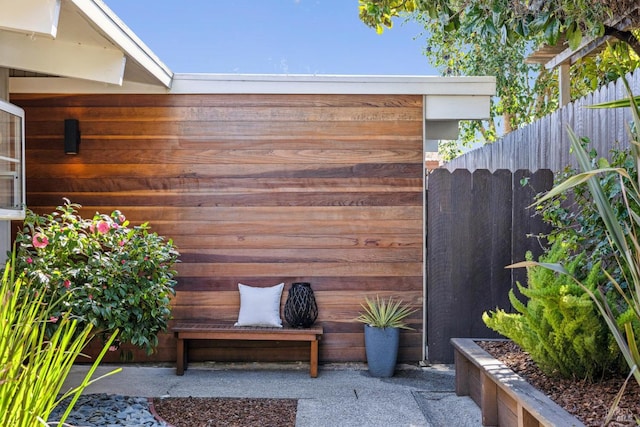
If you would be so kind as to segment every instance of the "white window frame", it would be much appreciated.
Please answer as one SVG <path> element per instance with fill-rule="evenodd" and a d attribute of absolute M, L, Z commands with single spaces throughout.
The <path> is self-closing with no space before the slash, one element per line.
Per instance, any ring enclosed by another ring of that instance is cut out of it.
<path fill-rule="evenodd" d="M 0 155 L 0 162 L 5 162 L 16 163 L 17 167 L 14 172 L 10 171 L 0 171 L 0 179 L 9 179 L 13 180 L 13 196 L 12 207 L 4 207 L 0 206 L 0 220 L 20 220 L 25 218 L 26 203 L 25 168 L 25 114 L 23 109 L 13 104 L 0 100 L 0 114 L 5 113 L 15 116 L 19 119 L 19 129 L 20 135 L 13 139 L 9 138 L 10 134 L 0 138 L 0 144 L 10 143 L 15 144 L 13 152 L 20 157 L 14 158 Z M 8 131 L 8 128 L 0 126 L 0 134 Z M 3 150 L 0 146 L 0 153 L 9 151 L 11 150 Z"/>

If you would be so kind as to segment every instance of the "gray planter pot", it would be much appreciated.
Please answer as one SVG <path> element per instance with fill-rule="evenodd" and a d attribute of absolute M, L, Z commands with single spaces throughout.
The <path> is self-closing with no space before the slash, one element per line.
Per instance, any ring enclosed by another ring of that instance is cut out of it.
<path fill-rule="evenodd" d="M 380 328 L 364 325 L 365 346 L 368 368 L 370 375 L 377 377 L 389 377 L 393 376 L 396 364 L 399 344 L 400 328 Z"/>

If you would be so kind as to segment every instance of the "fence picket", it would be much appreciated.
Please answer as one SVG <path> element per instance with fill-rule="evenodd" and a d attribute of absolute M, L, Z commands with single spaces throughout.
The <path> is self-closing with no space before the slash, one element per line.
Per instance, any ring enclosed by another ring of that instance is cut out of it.
<path fill-rule="evenodd" d="M 540 218 L 527 208 L 533 201 L 533 195 L 551 188 L 554 176 L 550 170 L 510 172 L 504 169 L 491 173 L 487 170 L 476 170 L 473 174 L 463 169 L 451 171 L 440 168 L 428 175 L 427 208 L 427 340 L 429 348 L 429 360 L 434 363 L 453 363 L 453 349 L 449 340 L 454 337 L 475 338 L 498 337 L 496 333 L 488 329 L 481 320 L 482 312 L 499 308 L 509 309 L 508 292 L 514 285 L 514 280 L 524 281 L 527 272 L 504 269 L 507 265 L 522 260 L 526 251 L 530 250 L 537 255 L 541 249 L 538 240 L 526 236 L 543 232 L 545 227 Z M 528 178 L 523 186 L 520 178 Z"/>
<path fill-rule="evenodd" d="M 520 169 L 535 171 L 539 169 L 562 170 L 568 165 L 576 166 L 575 159 L 569 153 L 570 144 L 567 133 L 567 127 L 571 127 L 579 137 L 588 137 L 600 156 L 608 158 L 611 148 L 628 148 L 629 140 L 626 128 L 631 119 L 629 108 L 609 109 L 590 109 L 585 106 L 627 97 L 623 81 L 618 80 L 594 92 L 527 126 L 511 132 L 492 144 L 473 150 L 443 165 L 447 170 L 467 169 L 472 172 L 478 169 L 486 169 L 493 172 L 499 169 L 507 169 L 513 171 Z M 637 91 L 640 86 L 640 69 L 626 76 L 632 88 Z"/>

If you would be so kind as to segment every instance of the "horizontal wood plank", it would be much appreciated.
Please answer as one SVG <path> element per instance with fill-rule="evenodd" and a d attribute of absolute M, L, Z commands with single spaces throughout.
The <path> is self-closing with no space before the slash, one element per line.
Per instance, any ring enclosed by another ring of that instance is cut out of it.
<path fill-rule="evenodd" d="M 362 162 L 350 164 L 323 162 L 321 166 L 316 163 L 307 163 L 279 164 L 269 163 L 251 164 L 243 163 L 240 168 L 238 164 L 196 164 L 192 163 L 172 164 L 163 164 L 160 169 L 157 164 L 141 163 L 112 163 L 110 158 L 99 164 L 92 164 L 90 168 L 78 160 L 71 159 L 67 156 L 63 157 L 57 152 L 51 153 L 47 164 L 33 164 L 26 172 L 28 179 L 46 178 L 52 175 L 60 178 L 89 179 L 130 178 L 187 178 L 191 177 L 210 178 L 251 178 L 256 179 L 273 178 L 385 178 L 401 177 L 420 178 L 422 174 L 422 165 L 414 163 L 378 163 Z M 372 142 L 367 142 L 365 146 L 370 147 Z M 59 143 L 59 138 L 53 142 Z"/>
<path fill-rule="evenodd" d="M 50 213 L 67 198 L 83 206 L 80 212 L 85 218 L 119 209 L 135 226 L 148 221 L 153 231 L 173 240 L 181 252 L 171 324 L 195 318 L 234 322 L 239 308 L 238 283 L 262 286 L 300 281 L 311 282 L 319 307 L 319 321 L 326 327 L 319 353 L 321 362 L 364 361 L 363 325 L 355 321 L 365 296 L 398 296 L 418 310 L 408 321 L 415 331 L 403 331 L 399 358 L 403 361 L 416 361 L 422 354 L 422 331 L 424 230 L 423 217 L 423 100 L 422 96 L 364 95 L 272 95 L 14 94 L 10 100 L 26 110 L 26 148 L 27 206 L 40 214 Z M 189 345 L 193 360 L 238 361 L 308 359 L 308 345 L 293 343 L 284 348 L 266 343 L 237 343 L 237 349 L 199 341 Z M 176 339 L 170 332 L 161 334 L 158 352 L 148 357 L 139 349 L 132 350 L 136 361 L 176 361 Z M 64 118 L 78 118 L 82 137 L 79 155 L 65 156 L 62 147 Z M 117 362 L 120 352 L 113 352 L 106 359 Z"/>

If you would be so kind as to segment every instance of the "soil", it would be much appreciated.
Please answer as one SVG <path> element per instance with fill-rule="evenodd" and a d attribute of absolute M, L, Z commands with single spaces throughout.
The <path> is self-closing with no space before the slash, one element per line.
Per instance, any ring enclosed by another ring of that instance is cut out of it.
<path fill-rule="evenodd" d="M 234 427 L 295 427 L 297 404 L 297 399 L 260 399 L 238 398 L 206 398 L 186 397 L 184 398 L 154 398 L 152 404 L 152 410 L 164 421 L 176 427 L 213 427 L 217 426 Z"/>
<path fill-rule="evenodd" d="M 478 345 L 494 357 L 499 360 L 589 427 L 602 426 L 616 396 L 622 387 L 625 377 L 609 378 L 593 383 L 581 380 L 553 378 L 542 373 L 530 356 L 511 341 L 479 341 Z M 297 401 L 293 399 L 266 399 L 200 398 L 189 397 L 185 398 L 153 398 L 153 410 L 165 421 L 177 427 L 245 426 L 243 427 L 295 426 Z M 614 413 L 613 420 L 608 426 L 614 427 L 638 425 L 636 420 L 640 420 L 640 387 L 632 377 L 628 382 L 623 397 Z"/>
<path fill-rule="evenodd" d="M 530 358 L 529 354 L 521 350 L 519 346 L 510 341 L 480 341 L 476 343 L 494 357 L 503 363 L 549 397 L 555 402 L 588 426 L 602 426 L 616 396 L 623 386 L 625 378 L 608 378 L 595 383 L 590 383 L 583 380 L 552 378 L 545 375 Z M 640 418 L 640 388 L 633 377 L 628 382 L 624 395 L 616 410 L 609 426 L 637 426 L 636 420 Z"/>

